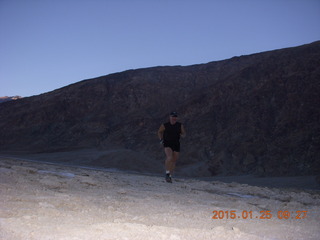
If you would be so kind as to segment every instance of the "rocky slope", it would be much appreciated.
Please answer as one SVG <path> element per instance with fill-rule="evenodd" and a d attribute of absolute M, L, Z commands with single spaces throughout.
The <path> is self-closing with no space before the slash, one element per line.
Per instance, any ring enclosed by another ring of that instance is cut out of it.
<path fill-rule="evenodd" d="M 19 96 L 13 96 L 7 97 L 9 96 L 3 96 L 5 97 L 0 97 L 0 103 L 9 101 L 14 100 L 20 99 L 23 97 Z"/>
<path fill-rule="evenodd" d="M 79 82 L 45 94 L 0 104 L 0 150 L 41 152 L 69 150 L 81 148 L 93 148 L 101 149 L 120 148 L 132 150 L 156 163 L 160 161 L 164 155 L 159 145 L 156 133 L 160 124 L 166 120 L 170 111 L 175 110 L 179 112 L 188 134 L 187 138 L 182 140 L 182 151 L 179 169 L 181 174 L 190 175 L 246 174 L 251 173 L 263 176 L 315 175 L 320 173 L 320 123 L 320 42 L 297 47 L 232 58 L 227 60 L 183 67 L 177 66 L 157 67 L 125 71 Z M 105 166 L 109 159 L 103 159 Z"/>

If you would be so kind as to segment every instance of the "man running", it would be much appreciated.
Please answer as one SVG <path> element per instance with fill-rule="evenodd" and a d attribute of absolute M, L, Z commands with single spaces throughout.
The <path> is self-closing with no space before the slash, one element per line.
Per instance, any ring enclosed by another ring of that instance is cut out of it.
<path fill-rule="evenodd" d="M 177 121 L 178 117 L 178 116 L 177 112 L 170 112 L 169 122 L 162 124 L 161 125 L 158 131 L 158 136 L 160 140 L 160 142 L 164 147 L 164 151 L 166 155 L 165 165 L 166 173 L 166 181 L 172 183 L 172 174 L 175 168 L 176 162 L 179 156 L 180 148 L 180 137 L 185 137 L 186 133 L 184 127 L 181 123 Z"/>

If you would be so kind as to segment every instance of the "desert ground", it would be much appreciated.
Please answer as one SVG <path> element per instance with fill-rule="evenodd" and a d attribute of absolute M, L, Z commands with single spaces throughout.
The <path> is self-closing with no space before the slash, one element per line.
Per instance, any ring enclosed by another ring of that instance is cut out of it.
<path fill-rule="evenodd" d="M 76 166 L 70 166 L 32 161 L 27 159 L 8 157 L 0 157 L 0 239 L 9 240 L 21 239 L 26 240 L 88 240 L 135 239 L 168 240 L 220 239 L 271 240 L 320 239 L 320 195 L 314 184 L 310 189 L 305 189 L 281 186 L 277 187 L 249 184 L 245 184 L 246 178 L 242 178 L 242 183 L 230 181 L 176 177 L 172 184 L 165 182 L 163 176 L 156 175 L 88 168 Z"/>

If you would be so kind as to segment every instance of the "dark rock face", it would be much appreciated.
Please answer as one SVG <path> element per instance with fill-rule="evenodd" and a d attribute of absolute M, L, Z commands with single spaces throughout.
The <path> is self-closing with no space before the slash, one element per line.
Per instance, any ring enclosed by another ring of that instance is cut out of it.
<path fill-rule="evenodd" d="M 263 176 L 315 175 L 320 173 L 320 107 L 320 41 L 298 47 L 232 58 L 228 60 L 190 66 L 157 67 L 127 71 L 84 81 L 41 95 L 0 104 L 0 150 L 55 151 L 78 148 L 95 147 L 102 149 L 112 146 L 122 147 L 142 153 L 156 163 L 165 156 L 159 145 L 156 133 L 160 124 L 167 120 L 169 111 L 175 110 L 179 112 L 187 131 L 187 137 L 182 140 L 182 151 L 178 169 L 185 175 L 193 175 L 242 174 L 251 173 Z"/>

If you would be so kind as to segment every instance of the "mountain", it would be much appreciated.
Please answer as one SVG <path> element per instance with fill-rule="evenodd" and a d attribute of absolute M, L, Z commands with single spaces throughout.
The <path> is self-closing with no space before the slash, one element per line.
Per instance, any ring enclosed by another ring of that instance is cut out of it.
<path fill-rule="evenodd" d="M 168 120 L 168 114 L 173 110 L 178 111 L 187 131 L 187 137 L 182 140 L 182 152 L 177 169 L 182 175 L 197 176 L 247 174 L 255 174 L 261 176 L 282 176 L 315 175 L 320 173 L 320 107 L 320 41 L 302 46 L 231 58 L 231 59 L 189 66 L 165 66 L 125 71 L 79 82 L 54 91 L 16 101 L 2 103 L 0 107 L 0 150 L 5 151 L 50 152 L 68 151 L 86 148 L 94 148 L 98 151 L 108 149 L 126 149 L 136 154 L 134 160 L 124 152 L 118 161 L 128 161 L 128 165 L 137 164 L 141 161 L 156 165 L 163 160 L 164 154 L 158 142 L 157 131 L 161 123 Z M 107 157 L 94 160 L 89 164 L 111 166 L 112 159 Z"/>
<path fill-rule="evenodd" d="M 7 96 L 3 96 L 5 97 L 0 97 L 0 103 L 8 101 L 15 100 L 22 98 L 21 96 L 13 96 L 9 97 Z"/>

